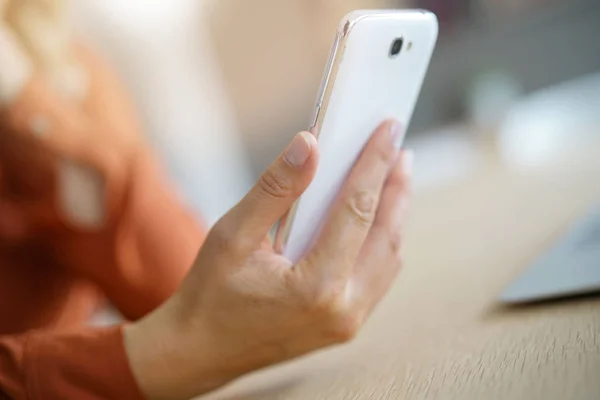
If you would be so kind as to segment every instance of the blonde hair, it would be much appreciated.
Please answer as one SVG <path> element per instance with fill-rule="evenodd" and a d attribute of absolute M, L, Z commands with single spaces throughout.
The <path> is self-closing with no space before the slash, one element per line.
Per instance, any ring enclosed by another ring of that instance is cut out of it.
<path fill-rule="evenodd" d="M 86 91 L 85 74 L 77 63 L 72 52 L 72 44 L 69 1 L 65 0 L 1 0 L 2 22 L 14 34 L 32 63 L 35 69 L 42 73 L 53 87 L 73 99 L 82 99 Z"/>

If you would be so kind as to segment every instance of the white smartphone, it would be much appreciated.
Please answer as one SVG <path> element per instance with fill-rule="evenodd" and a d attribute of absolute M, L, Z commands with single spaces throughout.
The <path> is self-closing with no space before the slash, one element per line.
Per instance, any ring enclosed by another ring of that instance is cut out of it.
<path fill-rule="evenodd" d="M 355 11 L 344 17 L 338 29 L 316 103 L 310 129 L 316 135 L 320 150 L 320 163 L 313 182 L 288 213 L 280 222 L 276 238 L 276 248 L 292 262 L 298 261 L 310 248 L 317 238 L 328 211 L 335 199 L 345 179 L 371 135 L 380 123 L 391 118 L 398 120 L 407 129 L 436 43 L 438 30 L 437 18 L 433 13 L 423 10 L 378 10 L 374 11 Z M 401 146 L 403 136 L 396 145 Z"/>

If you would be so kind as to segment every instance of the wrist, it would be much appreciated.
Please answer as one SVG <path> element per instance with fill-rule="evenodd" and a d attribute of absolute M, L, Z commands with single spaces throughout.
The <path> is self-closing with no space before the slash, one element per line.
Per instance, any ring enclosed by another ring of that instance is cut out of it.
<path fill-rule="evenodd" d="M 142 393 L 150 400 L 185 400 L 212 391 L 236 378 L 215 367 L 214 358 L 215 346 L 205 333 L 185 326 L 176 295 L 145 318 L 124 327 L 123 332 L 125 349 L 133 375 Z"/>

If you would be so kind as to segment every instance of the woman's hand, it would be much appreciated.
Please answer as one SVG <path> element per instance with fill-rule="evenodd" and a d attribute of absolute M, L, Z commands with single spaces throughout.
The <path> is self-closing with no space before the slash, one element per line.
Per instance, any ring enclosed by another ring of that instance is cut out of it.
<path fill-rule="evenodd" d="M 317 168 L 318 148 L 314 137 L 308 133 L 298 133 L 288 148 L 264 174 L 242 201 L 219 221 L 210 233 L 195 262 L 192 270 L 175 296 L 147 318 L 125 328 L 125 345 L 135 377 L 148 399 L 186 399 L 216 388 L 247 372 L 299 356 L 322 347 L 348 341 L 352 338 L 388 289 L 400 266 L 402 220 L 408 199 L 410 154 L 398 153 L 393 146 L 394 134 L 401 128 L 388 121 L 376 131 L 348 178 L 316 244 L 300 262 L 294 265 L 274 252 L 268 236 L 269 230 L 309 185 Z"/>

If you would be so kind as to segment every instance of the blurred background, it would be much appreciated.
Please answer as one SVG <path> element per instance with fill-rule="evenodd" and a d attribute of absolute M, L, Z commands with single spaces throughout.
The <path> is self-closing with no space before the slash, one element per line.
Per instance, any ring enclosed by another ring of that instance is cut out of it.
<path fill-rule="evenodd" d="M 488 348 L 500 371 L 516 370 L 509 390 L 537 379 L 522 379 L 521 360 L 498 356 L 497 345 L 512 335 L 516 342 L 504 341 L 512 353 L 536 358 L 531 343 L 551 348 L 531 363 L 531 376 L 540 376 L 539 360 L 554 351 L 559 362 L 573 346 L 589 352 L 596 341 L 585 315 L 578 331 L 564 331 L 571 344 L 554 341 L 558 327 L 574 325 L 575 318 L 558 319 L 555 325 L 540 323 L 529 341 L 519 339 L 520 322 L 509 331 L 507 319 L 489 329 L 481 317 L 500 292 L 594 203 L 600 204 L 600 0 L 96 0 L 19 0 L 19 6 L 27 4 L 45 18 L 17 21 L 32 29 L 42 48 L 70 50 L 61 46 L 66 20 L 75 24 L 75 34 L 100 52 L 117 70 L 140 115 L 144 134 L 161 158 L 169 175 L 197 214 L 211 225 L 237 202 L 297 131 L 306 130 L 335 32 L 341 18 L 350 11 L 362 8 L 426 8 L 436 13 L 440 22 L 439 40 L 404 145 L 415 150 L 414 191 L 405 244 L 407 266 L 383 313 L 371 326 L 371 339 L 387 358 L 391 348 L 398 348 L 402 359 L 413 350 L 415 364 L 428 359 L 414 349 L 430 349 L 450 371 L 422 376 L 427 381 L 458 375 L 452 357 L 430 345 L 449 346 L 448 338 Z M 564 367 L 543 378 L 559 387 L 563 380 L 575 386 L 583 375 L 577 368 Z M 362 384 L 364 356 L 358 357 L 361 375 L 346 375 L 349 383 Z M 109 323 L 119 318 L 110 309 L 94 323 Z M 571 258 L 560 276 L 578 275 Z M 43 118 L 30 127 L 36 134 L 48 128 Z M 481 373 L 479 356 L 473 356 L 474 368 L 468 379 Z M 66 3 L 71 13 L 64 21 L 62 12 L 52 15 L 53 6 L 61 10 Z M 378 357 L 371 365 L 395 370 Z M 59 73 L 68 84 L 71 71 L 66 68 Z M 547 342 L 537 340 L 538 333 L 552 337 Z M 575 366 L 584 358 L 572 352 Z M 43 35 L 45 29 L 55 35 L 50 38 Z M 0 10 L 9 2 L 0 0 Z M 489 385 L 481 385 L 487 396 Z M 493 371 L 490 380 L 499 381 Z"/>
<path fill-rule="evenodd" d="M 437 14 L 441 23 L 439 40 L 409 132 L 406 145 L 416 149 L 416 185 L 439 184 L 458 177 L 476 167 L 482 143 L 502 159 L 519 168 L 540 165 L 568 143 L 587 135 L 597 135 L 600 99 L 600 2 L 593 0 L 255 0 L 128 0 L 75 0 L 75 19 L 79 33 L 93 43 L 120 72 L 140 111 L 148 137 L 162 155 L 171 174 L 197 210 L 212 223 L 245 192 L 259 172 L 280 152 L 295 132 L 306 128 L 336 26 L 343 15 L 356 8 L 428 8 Z"/>

